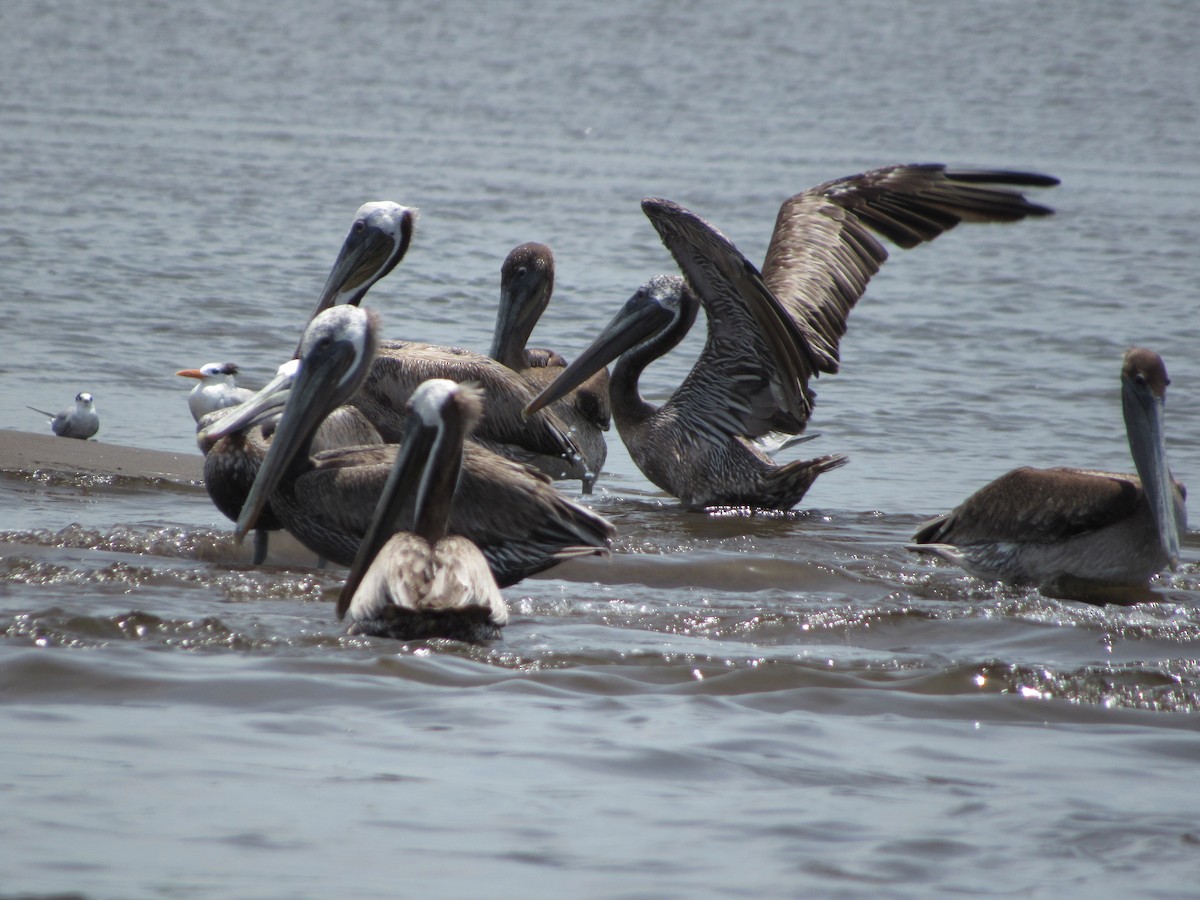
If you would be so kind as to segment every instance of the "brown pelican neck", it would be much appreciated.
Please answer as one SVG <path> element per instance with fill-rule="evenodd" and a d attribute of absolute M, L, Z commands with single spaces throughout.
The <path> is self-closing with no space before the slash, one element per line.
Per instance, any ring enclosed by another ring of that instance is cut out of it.
<path fill-rule="evenodd" d="M 647 406 L 637 393 L 637 381 L 647 365 L 667 352 L 680 342 L 694 322 L 699 308 L 699 301 L 680 275 L 661 275 L 652 279 L 637 290 L 592 344 L 524 409 L 527 416 L 565 395 L 619 357 L 610 382 L 610 395 L 615 398 L 619 384 L 632 404 Z"/>
<path fill-rule="evenodd" d="M 337 615 L 342 619 L 375 557 L 391 537 L 398 532 L 412 532 L 432 545 L 448 534 L 452 502 L 462 465 L 464 440 L 482 416 L 482 391 L 441 378 L 424 381 L 413 394 L 408 405 L 404 435 L 393 466 L 338 600 Z"/>
<path fill-rule="evenodd" d="M 300 361 L 269 450 L 238 519 L 236 534 L 240 538 L 252 527 L 276 488 L 309 468 L 312 442 L 322 420 L 355 393 L 365 379 L 378 347 L 378 320 L 373 312 L 353 306 L 335 306 L 319 314 L 307 327 L 300 345 Z"/>
<path fill-rule="evenodd" d="M 432 544 L 444 538 L 449 532 L 449 524 L 452 501 L 462 468 L 464 440 L 476 421 L 457 403 L 447 402 L 438 410 L 438 421 L 432 427 L 427 420 L 422 424 L 426 429 L 433 428 L 433 439 L 425 461 L 413 512 L 413 532 Z M 477 408 L 482 411 L 482 402 L 477 400 Z"/>
<path fill-rule="evenodd" d="M 518 371 L 527 367 L 526 348 L 533 330 L 548 306 L 553 292 L 554 280 L 554 259 L 549 247 L 538 243 L 526 243 L 514 248 L 506 258 L 501 268 L 501 296 L 490 356 L 509 368 Z"/>
<path fill-rule="evenodd" d="M 1172 569 L 1178 566 L 1180 551 L 1179 526 L 1175 517 L 1175 486 L 1167 463 L 1165 433 L 1165 392 L 1169 381 L 1164 363 L 1158 355 L 1143 348 L 1134 348 L 1125 355 L 1122 371 L 1122 407 L 1131 454 L 1158 531 L 1161 546 Z"/>
<path fill-rule="evenodd" d="M 672 310 L 673 315 L 656 333 L 622 353 L 613 366 L 610 381 L 609 391 L 614 410 L 621 409 L 623 419 L 643 419 L 653 414 L 658 409 L 642 397 L 638 386 L 641 375 L 650 364 L 675 348 L 686 336 L 694 324 L 701 306 L 699 299 L 681 276 L 660 276 L 647 285 L 664 284 L 671 300 L 663 306 Z"/>

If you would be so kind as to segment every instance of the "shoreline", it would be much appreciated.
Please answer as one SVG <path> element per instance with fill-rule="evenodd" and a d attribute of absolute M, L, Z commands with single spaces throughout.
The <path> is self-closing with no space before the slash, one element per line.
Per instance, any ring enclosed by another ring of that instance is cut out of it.
<path fill-rule="evenodd" d="M 158 479 L 190 485 L 203 485 L 203 457 L 198 450 L 193 455 L 117 445 L 94 440 L 81 440 L 16 430 L 0 429 L 0 472 L 29 472 L 48 469 L 147 479 Z"/>

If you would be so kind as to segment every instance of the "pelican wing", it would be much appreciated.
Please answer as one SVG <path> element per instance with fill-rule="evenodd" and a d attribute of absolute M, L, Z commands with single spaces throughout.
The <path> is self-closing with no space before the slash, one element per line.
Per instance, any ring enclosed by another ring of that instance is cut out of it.
<path fill-rule="evenodd" d="M 498 625 L 504 625 L 508 618 L 508 609 L 484 556 L 472 542 L 460 536 L 451 535 L 440 540 L 434 548 L 435 576 L 425 602 L 427 607 L 442 608 L 454 608 L 478 606 L 490 609 L 492 621 Z"/>
<path fill-rule="evenodd" d="M 962 222 L 1014 222 L 1026 217 L 1052 215 L 1052 209 L 1030 202 L 1015 187 L 1048 187 L 1059 183 L 1052 177 L 1025 172 L 951 170 L 940 164 L 916 164 L 884 167 L 822 184 L 789 198 L 781 206 L 763 266 L 763 281 L 803 331 L 817 367 L 805 376 L 838 371 L 838 346 L 850 311 L 888 255 L 872 231 L 906 249 L 931 240 Z"/>
<path fill-rule="evenodd" d="M 606 552 L 616 531 L 609 521 L 558 492 L 548 477 L 469 442 L 464 446 L 464 465 L 451 511 L 450 530 L 471 539 L 486 556 L 501 588 L 551 566 L 566 556 Z M 328 450 L 313 457 L 314 468 L 297 479 L 294 486 L 296 506 L 315 511 L 307 517 L 307 527 L 322 531 L 322 546 L 312 548 L 338 563 L 350 566 L 369 525 L 381 491 L 393 466 L 398 444 Z"/>
<path fill-rule="evenodd" d="M 319 514 L 308 516 L 308 527 L 320 526 L 326 540 L 337 547 L 313 547 L 318 553 L 343 565 L 350 565 L 368 528 L 382 488 L 393 466 L 398 445 L 383 444 L 372 446 L 330 449 L 314 455 L 312 469 L 296 480 L 293 488 L 297 507 L 306 510 L 319 510 Z"/>
<path fill-rule="evenodd" d="M 348 608 L 349 617 L 353 622 L 381 618 L 387 606 L 394 605 L 414 611 L 420 610 L 434 577 L 433 549 L 424 539 L 407 532 L 399 532 L 390 537 L 371 563 L 354 593 Z"/>
<path fill-rule="evenodd" d="M 1095 530 L 1133 515 L 1142 496 L 1141 482 L 1136 476 L 1065 468 L 1042 469 L 1023 467 L 1009 472 L 980 489 L 949 514 L 933 520 L 921 528 L 914 537 L 916 543 L 943 543 L 962 546 L 980 542 L 1002 541 L 1021 542 L 1059 541 Z"/>
<path fill-rule="evenodd" d="M 555 488 L 551 479 L 536 470 L 468 442 L 464 447 L 464 466 L 455 495 L 450 524 L 452 532 L 471 538 L 487 556 L 500 586 L 505 586 L 551 566 L 561 559 L 577 555 L 606 553 L 615 533 L 614 525 L 586 507 L 570 500 Z"/>
<path fill-rule="evenodd" d="M 461 348 L 402 341 L 384 341 L 372 365 L 370 374 L 359 392 L 350 402 L 364 411 L 386 440 L 399 441 L 403 431 L 404 410 L 411 395 L 421 383 L 432 378 L 444 378 L 460 383 L 474 382 L 480 385 L 485 395 L 484 417 L 473 436 L 488 443 L 516 445 L 547 455 L 572 457 L 581 452 L 566 426 L 550 409 L 542 411 L 524 420 L 522 409 L 534 396 L 532 389 L 519 375 L 491 358 Z"/>
<path fill-rule="evenodd" d="M 730 435 L 760 436 L 774 430 L 795 433 L 801 431 L 811 412 L 812 399 L 806 380 L 818 366 L 805 335 L 763 281 L 756 267 L 719 231 L 703 219 L 671 201 L 653 198 L 642 201 L 643 209 L 678 264 L 691 289 L 696 293 L 708 316 L 708 339 L 698 362 L 668 403 L 695 425 L 721 441 Z"/>

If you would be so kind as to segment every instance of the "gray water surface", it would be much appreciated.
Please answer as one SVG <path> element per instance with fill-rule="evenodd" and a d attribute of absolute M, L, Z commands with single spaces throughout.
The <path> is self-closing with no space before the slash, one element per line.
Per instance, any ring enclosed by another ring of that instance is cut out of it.
<path fill-rule="evenodd" d="M 389 335 L 488 349 L 503 256 L 523 240 L 550 243 L 559 265 L 555 297 L 534 338 L 574 358 L 642 281 L 673 266 L 637 202 L 662 195 L 694 209 L 760 261 L 780 202 L 803 188 L 879 165 L 916 160 L 1050 172 L 1063 184 L 1034 198 L 1058 210 L 1051 220 L 960 228 L 929 246 L 894 253 L 851 316 L 839 375 L 821 378 L 808 453 L 846 452 L 851 464 L 821 478 L 796 513 L 756 517 L 686 514 L 642 477 L 615 435 L 593 505 L 620 529 L 612 559 L 571 563 L 505 591 L 514 613 L 503 640 L 485 648 L 347 638 L 331 609 L 342 576 L 294 552 L 255 570 L 201 487 L 0 468 L 0 893 L 72 891 L 89 896 L 926 896 L 937 893 L 1038 896 L 1179 896 L 1194 893 L 1200 864 L 1198 539 L 1187 534 L 1181 570 L 1159 576 L 1146 603 L 1098 608 L 983 583 L 902 549 L 917 524 L 1018 463 L 1130 470 L 1117 390 L 1121 353 L 1135 343 L 1160 351 L 1173 378 L 1166 409 L 1172 470 L 1186 484 L 1200 482 L 1200 371 L 1194 322 L 1200 199 L 1198 5 L 887 2 L 538 4 L 17 2 L 0 7 L 0 427 L 34 432 L 81 389 L 95 394 L 105 443 L 195 454 L 182 369 L 232 359 L 256 387 L 289 355 L 358 205 L 385 198 L 421 208 L 410 254 L 369 296 Z M 686 376 L 702 336 L 648 371 L 642 390 L 659 402 Z"/>

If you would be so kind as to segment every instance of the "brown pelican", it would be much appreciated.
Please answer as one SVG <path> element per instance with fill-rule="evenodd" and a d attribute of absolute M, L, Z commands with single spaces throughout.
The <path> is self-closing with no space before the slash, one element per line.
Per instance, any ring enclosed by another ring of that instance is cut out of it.
<path fill-rule="evenodd" d="M 1164 418 L 1165 392 L 1169 381 L 1163 360 L 1153 351 L 1136 347 L 1125 354 L 1121 374 L 1123 416 L 1137 476 L 1068 468 L 1018 468 L 984 486 L 951 512 L 929 521 L 915 535 L 910 550 L 935 555 L 982 579 L 1039 585 L 1050 592 L 1070 595 L 1091 584 L 1142 585 L 1163 568 L 1178 566 L 1180 533 L 1186 530 L 1185 489 L 1170 476 L 1166 456 Z"/>
<path fill-rule="evenodd" d="M 518 374 L 537 392 L 550 385 L 566 366 L 566 360 L 553 350 L 526 347 L 533 329 L 549 304 L 554 284 L 554 259 L 550 248 L 543 244 L 531 242 L 517 246 L 508 254 L 501 268 L 501 296 L 490 356 Z M 537 457 L 527 460 L 554 478 L 580 478 L 585 493 L 589 493 L 606 459 L 607 447 L 603 432 L 609 429 L 611 417 L 608 392 L 609 373 L 603 368 L 575 390 L 555 401 L 550 407 L 567 426 L 580 447 L 581 457 L 577 462 L 561 457 Z"/>
<path fill-rule="evenodd" d="M 32 407 L 27 408 L 49 417 L 52 431 L 57 436 L 87 440 L 95 435 L 99 428 L 99 419 L 92 395 L 87 392 L 81 392 L 76 395 L 74 408 L 65 409 L 56 414 Z"/>
<path fill-rule="evenodd" d="M 428 379 L 443 377 L 457 382 L 476 381 L 486 393 L 485 418 L 473 436 L 476 441 L 504 455 L 523 461 L 538 456 L 576 460 L 582 452 L 569 427 L 551 410 L 527 421 L 521 411 L 535 393 L 519 376 L 491 358 L 460 348 L 405 341 L 384 341 L 359 391 L 346 402 L 361 411 L 389 443 L 401 441 L 408 400 L 418 385 Z M 410 247 L 417 211 L 386 200 L 364 204 L 358 211 L 327 279 L 310 321 L 324 310 L 340 303 L 358 305 L 371 287 L 394 268 Z"/>
<path fill-rule="evenodd" d="M 326 309 L 309 324 L 301 343 L 300 364 L 269 450 L 239 517 L 236 532 L 240 538 L 254 525 L 267 500 L 288 530 L 318 555 L 348 566 L 353 562 L 398 448 L 394 445 L 348 448 L 311 454 L 313 435 L 321 419 L 356 393 L 369 372 L 377 344 L 375 316 L 350 304 Z M 604 553 L 615 531 L 607 521 L 555 492 L 548 477 L 469 443 L 451 515 L 451 530 L 473 540 L 485 554 L 500 586 L 507 586 L 572 556 Z M 267 402 L 264 416 L 275 412 Z"/>
<path fill-rule="evenodd" d="M 261 391 L 254 393 L 238 406 L 221 408 L 205 414 L 198 422 L 197 442 L 204 455 L 204 480 L 206 489 L 218 510 L 236 522 L 264 459 L 289 387 L 298 368 L 298 360 L 292 360 L 279 367 L 276 376 Z M 322 421 L 313 439 L 313 453 L 333 448 L 383 443 L 378 433 L 357 411 L 347 407 L 339 407 Z M 266 560 L 270 531 L 282 529 L 283 525 L 268 504 L 260 515 L 255 527 L 253 564 L 260 565 Z M 276 410 L 276 416 L 264 416 L 264 410 Z"/>
<path fill-rule="evenodd" d="M 906 248 L 931 240 L 961 222 L 1005 222 L 1052 212 L 1002 185 L 1049 186 L 1058 182 L 1049 176 L 1007 171 L 957 171 L 932 164 L 892 166 L 829 182 L 793 196 L 782 204 L 761 273 L 714 227 L 676 203 L 648 198 L 641 205 L 685 276 L 657 276 L 637 291 L 604 331 L 528 409 L 540 409 L 616 357 L 609 393 L 618 430 L 636 464 L 652 482 L 680 499 L 686 507 L 739 506 L 786 510 L 798 503 L 817 475 L 844 464 L 845 456 L 834 455 L 776 465 L 754 440 L 770 433 L 799 434 L 807 423 L 814 399 L 808 379 L 838 370 L 838 346 L 849 312 L 888 255 L 871 230 Z M 655 408 L 638 394 L 638 378 L 647 365 L 679 343 L 704 305 L 708 318 L 708 339 L 689 376 L 662 407 Z"/>
<path fill-rule="evenodd" d="M 177 376 L 196 379 L 200 382 L 188 394 L 188 406 L 197 424 L 206 415 L 221 409 L 238 405 L 253 396 L 254 392 L 237 386 L 234 379 L 239 370 L 237 365 L 231 362 L 209 362 L 197 369 L 186 369 L 176 372 Z"/>
<path fill-rule="evenodd" d="M 439 378 L 423 383 L 412 395 L 404 439 L 337 604 L 338 619 L 350 613 L 352 634 L 366 634 L 409 640 L 436 636 L 474 642 L 499 638 L 508 617 L 507 606 L 484 555 L 468 538 L 448 533 L 451 505 L 462 465 L 464 440 L 483 415 L 482 391 Z"/>

